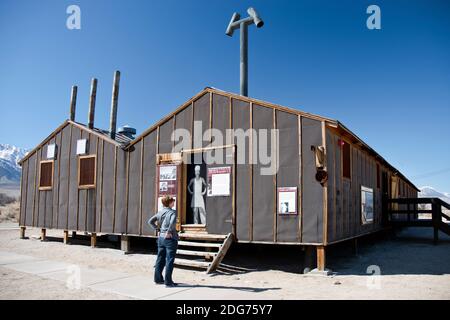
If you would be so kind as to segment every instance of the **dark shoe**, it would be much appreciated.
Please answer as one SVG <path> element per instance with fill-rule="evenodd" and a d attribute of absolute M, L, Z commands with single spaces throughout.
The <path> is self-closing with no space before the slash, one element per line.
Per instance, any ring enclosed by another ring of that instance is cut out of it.
<path fill-rule="evenodd" d="M 160 285 L 164 284 L 164 281 L 155 281 L 154 283 L 158 285 Z"/>
<path fill-rule="evenodd" d="M 165 284 L 165 285 L 167 288 L 179 286 L 178 285 L 177 283 L 168 283 L 170 284 Z"/>

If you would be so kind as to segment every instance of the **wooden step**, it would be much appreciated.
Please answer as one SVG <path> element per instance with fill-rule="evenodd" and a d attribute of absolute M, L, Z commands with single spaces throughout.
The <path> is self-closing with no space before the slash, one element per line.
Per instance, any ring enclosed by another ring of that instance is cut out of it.
<path fill-rule="evenodd" d="M 175 262 L 174 263 L 175 265 L 192 267 L 201 268 L 205 268 L 207 269 L 209 267 L 210 263 L 205 261 L 192 260 L 186 259 L 175 258 Z"/>
<path fill-rule="evenodd" d="M 183 233 L 179 233 L 179 238 L 184 239 L 203 240 L 216 240 L 222 242 L 227 237 L 226 235 L 210 234 L 195 233 L 189 232 L 185 232 Z"/>
<path fill-rule="evenodd" d="M 182 255 L 197 256 L 206 257 L 204 258 L 211 257 L 215 257 L 217 254 L 217 252 L 200 251 L 186 250 L 179 250 L 181 249 L 177 250 L 177 254 Z"/>
<path fill-rule="evenodd" d="M 201 247 L 205 247 L 220 248 L 222 244 L 223 243 L 209 243 L 201 242 L 183 241 L 178 241 L 178 246 L 184 246 Z"/>
<path fill-rule="evenodd" d="M 189 224 L 187 225 L 181 225 L 181 230 L 187 231 L 189 232 L 193 232 L 205 234 L 207 233 L 206 230 L 206 225 L 200 224 Z"/>

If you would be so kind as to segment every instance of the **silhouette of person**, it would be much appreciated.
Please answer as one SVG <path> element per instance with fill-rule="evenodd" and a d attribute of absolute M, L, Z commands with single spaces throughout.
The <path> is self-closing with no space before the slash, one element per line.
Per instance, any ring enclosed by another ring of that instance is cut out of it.
<path fill-rule="evenodd" d="M 200 166 L 196 165 L 194 169 L 195 177 L 190 180 L 188 187 L 188 192 L 192 195 L 191 202 L 191 207 L 193 212 L 194 224 L 206 224 L 206 212 L 204 200 L 203 196 L 204 196 L 207 190 L 206 187 L 206 183 L 203 177 L 200 176 Z"/>

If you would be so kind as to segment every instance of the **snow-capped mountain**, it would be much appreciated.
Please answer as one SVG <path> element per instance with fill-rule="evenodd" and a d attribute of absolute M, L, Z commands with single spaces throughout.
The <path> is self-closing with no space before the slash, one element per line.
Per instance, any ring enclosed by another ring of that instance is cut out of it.
<path fill-rule="evenodd" d="M 428 186 L 423 186 L 425 187 L 418 188 L 422 191 L 419 193 L 419 197 L 435 197 L 439 198 L 448 203 L 450 203 L 450 194 L 437 191 L 437 190 L 432 187 Z"/>
<path fill-rule="evenodd" d="M 21 168 L 18 164 L 18 161 L 26 155 L 28 151 L 22 148 L 7 144 L 0 144 L 0 184 L 11 184 L 9 183 L 17 184 L 20 180 Z"/>

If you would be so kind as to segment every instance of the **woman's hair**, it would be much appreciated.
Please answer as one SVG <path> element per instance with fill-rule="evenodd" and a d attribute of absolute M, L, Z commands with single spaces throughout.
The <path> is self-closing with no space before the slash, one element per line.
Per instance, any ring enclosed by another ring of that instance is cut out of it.
<path fill-rule="evenodd" d="M 170 204 L 176 200 L 172 197 L 168 195 L 167 195 L 165 196 L 161 199 L 161 201 L 164 207 L 169 207 Z"/>

